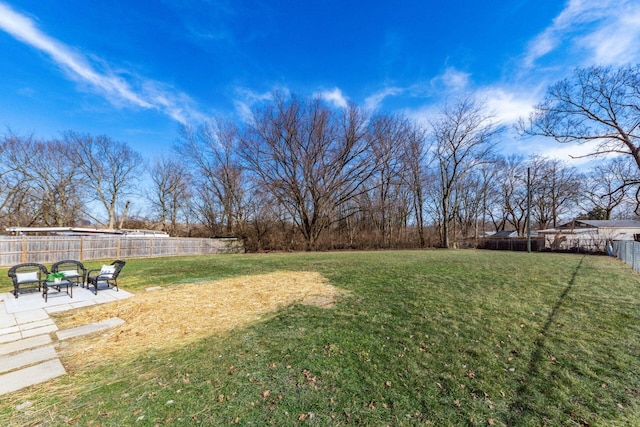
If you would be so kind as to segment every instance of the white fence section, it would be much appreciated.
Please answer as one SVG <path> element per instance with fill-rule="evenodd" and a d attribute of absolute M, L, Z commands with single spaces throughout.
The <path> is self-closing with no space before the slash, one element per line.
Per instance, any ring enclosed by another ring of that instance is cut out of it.
<path fill-rule="evenodd" d="M 104 259 L 119 259 L 208 254 L 235 253 L 244 252 L 243 242 L 236 238 L 178 238 L 156 237 L 94 236 L 0 236 L 0 266 L 11 266 L 19 263 L 30 262 L 47 264 L 66 259 L 73 259 L 81 261 Z"/>

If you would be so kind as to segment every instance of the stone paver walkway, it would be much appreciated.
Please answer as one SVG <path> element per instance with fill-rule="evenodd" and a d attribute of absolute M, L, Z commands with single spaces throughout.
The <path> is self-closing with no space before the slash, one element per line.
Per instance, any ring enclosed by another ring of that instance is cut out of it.
<path fill-rule="evenodd" d="M 97 295 L 85 288 L 77 287 L 73 289 L 73 298 L 64 292 L 50 292 L 46 304 L 40 293 L 36 292 L 20 294 L 17 299 L 10 293 L 0 294 L 0 395 L 8 393 L 64 375 L 66 372 L 55 351 L 51 333 L 55 333 L 58 340 L 67 339 L 91 333 L 123 323 L 121 319 L 116 318 L 63 331 L 59 331 L 49 314 L 81 307 L 110 302 L 131 297 L 131 293 L 121 290 L 109 289 L 99 290 Z"/>

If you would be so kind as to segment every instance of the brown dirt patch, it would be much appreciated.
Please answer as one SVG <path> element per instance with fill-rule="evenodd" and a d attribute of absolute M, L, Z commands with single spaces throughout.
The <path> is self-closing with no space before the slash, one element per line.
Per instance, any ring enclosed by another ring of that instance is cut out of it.
<path fill-rule="evenodd" d="M 84 337 L 59 343 L 59 351 L 64 356 L 65 368 L 72 370 L 105 360 L 134 355 L 146 349 L 163 349 L 174 348 L 210 335 L 224 333 L 233 329 L 246 326 L 261 319 L 267 314 L 294 303 L 299 303 L 330 308 L 341 291 L 330 285 L 321 274 L 313 272 L 277 272 L 270 274 L 247 276 L 204 283 L 185 284 L 138 294 L 126 300 L 59 313 L 55 317 L 58 328 L 65 329 L 117 317 L 123 319 L 126 323 L 96 336 Z"/>

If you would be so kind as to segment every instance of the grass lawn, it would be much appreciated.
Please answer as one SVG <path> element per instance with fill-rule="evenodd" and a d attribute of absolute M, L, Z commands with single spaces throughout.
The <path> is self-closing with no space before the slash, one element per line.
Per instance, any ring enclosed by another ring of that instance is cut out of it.
<path fill-rule="evenodd" d="M 148 348 L 133 355 L 124 348 L 121 355 L 110 356 L 83 369 L 78 360 L 62 360 L 64 365 L 77 366 L 66 376 L 0 398 L 0 425 L 154 426 L 159 425 L 347 425 L 610 426 L 640 425 L 640 281 L 638 275 L 616 259 L 595 256 L 479 251 L 395 251 L 240 255 L 129 260 L 121 276 L 121 288 L 148 296 L 145 287 L 158 286 L 177 289 L 187 283 L 202 283 L 236 277 L 286 271 L 318 272 L 333 286 L 344 291 L 332 308 L 293 304 L 260 316 L 258 320 L 189 342 L 177 341 L 167 346 Z M 9 281 L 2 269 L 0 291 L 10 291 Z M 86 338 L 86 353 L 92 353 L 91 338 Z M 197 301 L 190 309 L 195 314 L 200 309 Z"/>

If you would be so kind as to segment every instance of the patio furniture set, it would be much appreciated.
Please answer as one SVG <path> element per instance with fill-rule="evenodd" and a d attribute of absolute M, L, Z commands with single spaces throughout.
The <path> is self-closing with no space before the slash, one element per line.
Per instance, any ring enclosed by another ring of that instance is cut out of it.
<path fill-rule="evenodd" d="M 47 303 L 49 289 L 55 289 L 60 292 L 63 286 L 67 294 L 73 299 L 73 286 L 80 285 L 90 290 L 91 285 L 96 296 L 100 284 L 105 284 L 118 290 L 117 278 L 125 264 L 125 261 L 117 260 L 108 265 L 104 265 L 99 269 L 87 270 L 81 262 L 76 260 L 64 260 L 52 264 L 50 273 L 43 264 L 35 263 L 23 263 L 15 265 L 9 269 L 8 275 L 12 280 L 14 288 L 13 295 L 18 298 L 20 290 L 37 288 Z"/>

